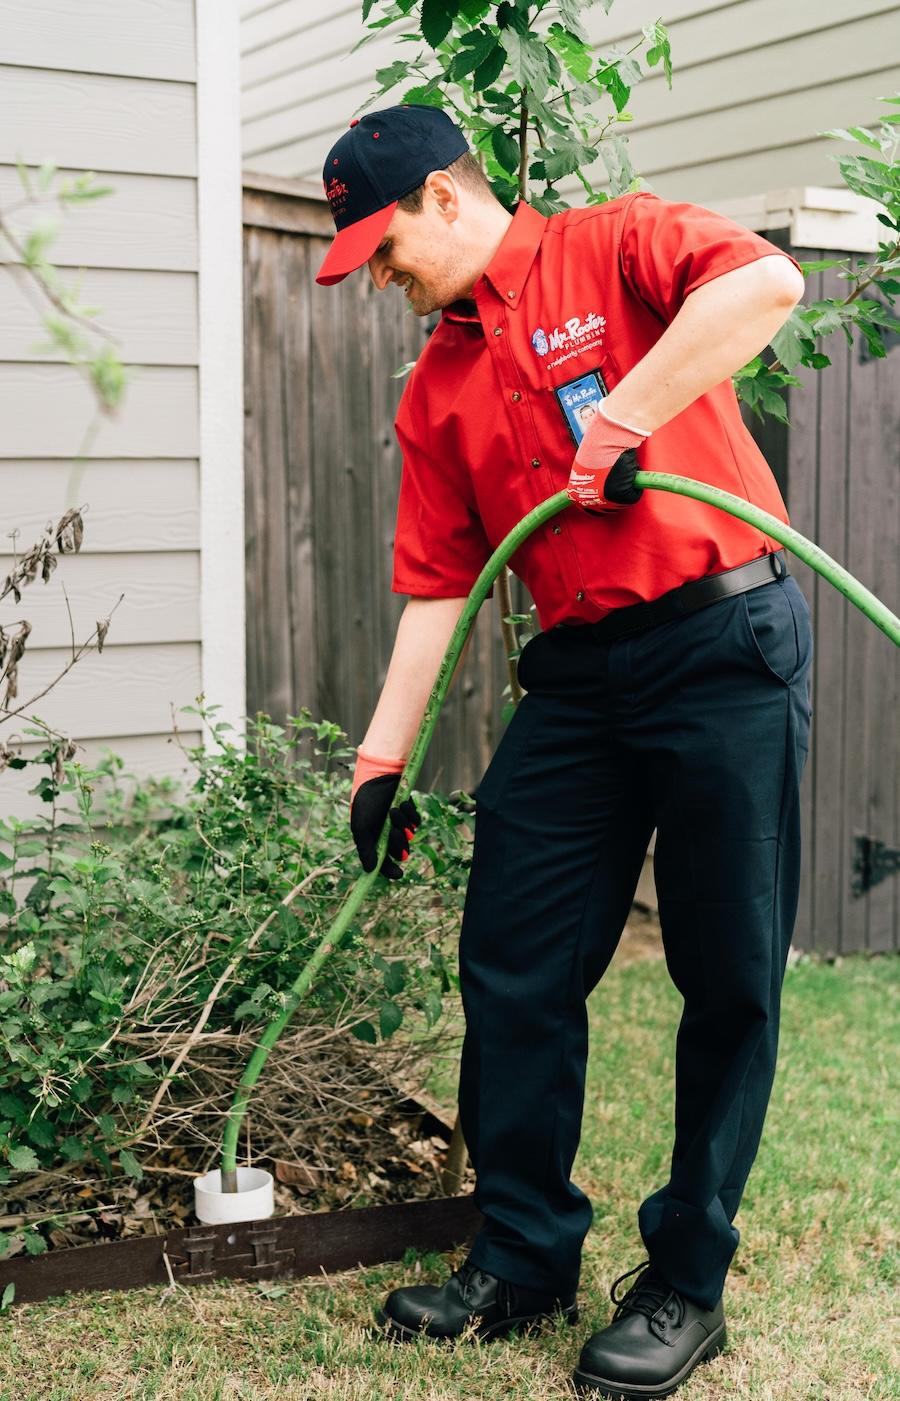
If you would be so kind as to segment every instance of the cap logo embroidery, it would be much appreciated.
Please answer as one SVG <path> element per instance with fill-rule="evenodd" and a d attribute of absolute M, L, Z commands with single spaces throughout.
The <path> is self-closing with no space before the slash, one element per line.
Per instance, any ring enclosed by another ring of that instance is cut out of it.
<path fill-rule="evenodd" d="M 345 203 L 350 188 L 335 175 L 327 186 L 323 181 L 326 195 L 334 212 L 338 211 Z"/>

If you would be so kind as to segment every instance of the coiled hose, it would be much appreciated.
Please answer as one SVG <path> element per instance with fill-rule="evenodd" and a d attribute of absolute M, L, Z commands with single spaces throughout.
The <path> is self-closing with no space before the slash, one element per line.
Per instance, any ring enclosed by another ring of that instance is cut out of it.
<path fill-rule="evenodd" d="M 789 549 L 842 593 L 900 647 L 900 619 L 853 576 L 813 542 L 771 514 L 730 493 L 691 478 L 659 472 L 638 471 L 634 485 L 691 497 L 719 508 L 751 524 Z M 379 873 L 387 845 L 390 822 L 387 818 L 376 851 L 374 870 L 360 876 L 316 950 L 285 995 L 282 1009 L 270 1022 L 248 1060 L 228 1114 L 222 1142 L 221 1181 L 223 1192 L 237 1192 L 236 1156 L 239 1133 L 252 1092 L 272 1048 L 314 981 L 316 974 L 341 941 Z M 481 605 L 502 567 L 534 530 L 574 503 L 565 490 L 558 492 L 529 512 L 498 546 L 479 575 L 453 631 L 395 795 L 396 804 L 410 795 L 418 776 L 463 647 Z"/>

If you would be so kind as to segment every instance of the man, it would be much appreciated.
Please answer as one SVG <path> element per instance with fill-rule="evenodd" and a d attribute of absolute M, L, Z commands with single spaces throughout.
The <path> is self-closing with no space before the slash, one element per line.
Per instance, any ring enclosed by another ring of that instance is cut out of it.
<path fill-rule="evenodd" d="M 393 1337 L 456 1337 L 471 1321 L 485 1338 L 560 1312 L 574 1324 L 582 1243 L 593 1218 L 589 1201 L 569 1178 L 580 1136 L 587 1044 L 586 998 L 607 968 L 625 923 L 651 833 L 656 829 L 655 870 L 666 965 L 685 1003 L 676 1044 L 675 1137 L 669 1179 L 642 1202 L 637 1220 L 648 1259 L 619 1278 L 612 1322 L 586 1341 L 573 1379 L 579 1389 L 617 1397 L 668 1394 L 726 1342 L 722 1286 L 740 1234 L 732 1224 L 759 1142 L 775 1068 L 781 984 L 796 910 L 800 853 L 798 786 L 809 743 L 810 613 L 777 542 L 714 507 L 633 485 L 637 467 L 697 476 L 788 519 L 775 479 L 741 420 L 730 377 L 770 341 L 804 290 L 798 264 L 762 238 L 704 209 L 642 192 L 545 218 L 523 201 L 511 215 L 494 198 L 457 127 L 440 111 L 406 104 L 366 115 L 334 144 L 323 170 L 338 232 L 317 278 L 329 285 L 366 264 L 378 288 L 399 284 L 416 314 L 443 313 L 402 394 L 396 425 L 403 454 L 392 589 L 408 596 L 381 696 L 360 749 L 351 796 L 351 828 L 367 871 L 388 812 L 392 826 L 383 874 L 398 879 L 419 818 L 412 801 L 390 807 L 448 640 L 473 583 L 494 547 L 532 507 L 565 487 L 576 505 L 531 535 L 510 561 L 534 597 L 542 628 L 518 658 L 522 699 L 477 790 L 473 855 L 460 941 L 460 978 L 466 1021 L 458 1103 L 484 1221 L 465 1262 L 445 1283 L 393 1290 L 380 1316 Z"/>

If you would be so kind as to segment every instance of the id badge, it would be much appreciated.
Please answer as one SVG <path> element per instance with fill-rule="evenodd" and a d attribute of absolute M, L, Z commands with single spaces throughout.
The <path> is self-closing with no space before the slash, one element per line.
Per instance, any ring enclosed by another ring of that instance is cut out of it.
<path fill-rule="evenodd" d="M 553 389 L 568 427 L 577 448 L 581 443 L 592 418 L 596 413 L 599 400 L 606 396 L 608 391 L 600 371 L 596 369 Z"/>

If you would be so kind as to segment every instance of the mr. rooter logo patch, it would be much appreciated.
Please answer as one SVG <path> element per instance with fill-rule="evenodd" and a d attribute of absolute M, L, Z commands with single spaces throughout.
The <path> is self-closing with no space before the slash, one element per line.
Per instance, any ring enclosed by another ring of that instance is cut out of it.
<path fill-rule="evenodd" d="M 345 208 L 349 191 L 348 186 L 335 175 L 329 183 L 322 182 L 334 216 L 337 216 Z"/>

